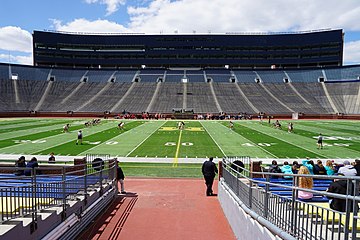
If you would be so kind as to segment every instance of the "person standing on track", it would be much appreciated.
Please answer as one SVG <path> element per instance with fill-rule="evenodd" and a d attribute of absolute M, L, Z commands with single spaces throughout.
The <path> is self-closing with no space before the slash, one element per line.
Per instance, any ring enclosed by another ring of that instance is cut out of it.
<path fill-rule="evenodd" d="M 214 194 L 212 188 L 215 176 L 218 172 L 218 170 L 215 163 L 213 163 L 213 157 L 210 157 L 209 160 L 205 161 L 202 166 L 202 171 L 205 181 L 205 183 L 207 187 L 206 192 L 206 196 L 213 196 Z"/>
<path fill-rule="evenodd" d="M 122 194 L 126 194 L 126 192 L 124 188 L 124 179 L 125 177 L 122 169 L 118 164 L 117 166 L 117 179 L 120 184 L 121 195 Z"/>

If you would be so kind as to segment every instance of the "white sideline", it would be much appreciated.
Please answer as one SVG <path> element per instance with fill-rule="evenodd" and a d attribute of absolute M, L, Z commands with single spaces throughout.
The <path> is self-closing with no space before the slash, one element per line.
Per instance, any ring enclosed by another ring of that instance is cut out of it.
<path fill-rule="evenodd" d="M 173 163 L 173 158 L 171 157 L 167 158 L 163 158 L 157 157 L 158 158 L 142 157 L 116 157 L 121 162 L 136 162 L 159 163 Z M 271 164 L 272 160 L 276 160 L 281 165 L 284 161 L 288 161 L 291 165 L 292 161 L 298 161 L 300 164 L 303 159 L 297 158 L 251 158 L 251 161 L 262 161 L 263 164 Z M 178 158 L 179 163 L 203 163 L 207 158 Z M 56 156 L 56 161 L 68 162 L 72 162 L 76 158 L 82 158 L 86 155 L 79 156 Z M 13 160 L 15 164 L 15 162 L 22 154 L 0 154 L 0 160 Z M 48 161 L 49 155 L 24 155 L 27 161 L 31 159 L 32 157 L 36 157 L 40 163 Z M 354 159 L 346 158 L 330 159 L 321 159 L 323 162 L 327 160 L 333 160 L 337 163 L 343 163 L 344 160 L 354 161 Z M 218 163 L 217 162 L 223 158 L 214 158 L 214 162 Z M 113 157 L 115 156 L 110 156 Z"/>

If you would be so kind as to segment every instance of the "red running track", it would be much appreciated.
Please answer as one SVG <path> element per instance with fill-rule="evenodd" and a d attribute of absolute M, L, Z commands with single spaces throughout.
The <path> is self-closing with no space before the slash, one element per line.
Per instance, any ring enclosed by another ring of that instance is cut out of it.
<path fill-rule="evenodd" d="M 159 240 L 189 240 L 193 239 L 200 240 L 222 239 L 220 240 L 236 239 L 226 219 L 219 202 L 216 196 L 206 197 L 204 180 L 200 179 L 140 179 L 128 178 L 124 181 L 127 194 L 118 196 L 113 203 L 97 220 L 93 225 L 88 227 L 86 231 L 77 239 L 113 239 L 132 240 L 136 239 Z M 214 183 L 214 191 L 217 192 L 217 180 Z"/>

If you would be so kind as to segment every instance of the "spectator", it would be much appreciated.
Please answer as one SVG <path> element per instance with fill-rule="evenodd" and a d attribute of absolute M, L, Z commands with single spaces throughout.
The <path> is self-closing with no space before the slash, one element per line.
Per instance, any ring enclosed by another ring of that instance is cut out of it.
<path fill-rule="evenodd" d="M 31 169 L 34 169 L 35 167 L 39 167 L 39 165 L 37 161 L 36 157 L 32 157 L 30 161 L 27 163 L 26 168 L 27 168 L 24 173 L 25 173 L 26 176 L 31 176 Z M 36 175 L 36 172 L 35 173 Z"/>
<path fill-rule="evenodd" d="M 26 166 L 25 158 L 26 157 L 22 156 L 15 162 L 15 167 L 20 168 L 25 168 Z M 23 169 L 20 169 L 16 170 L 14 174 L 17 176 L 25 175 L 24 174 L 24 170 Z"/>
<path fill-rule="evenodd" d="M 120 184 L 121 189 L 121 193 L 124 194 L 126 194 L 126 191 L 124 189 L 124 179 L 125 177 L 121 167 L 118 164 L 117 169 L 117 179 Z"/>
<path fill-rule="evenodd" d="M 272 164 L 269 169 L 269 172 L 272 173 L 281 173 L 281 170 L 279 166 L 278 165 L 276 160 L 274 160 L 273 159 Z M 272 175 L 271 178 L 278 178 L 278 176 Z"/>
<path fill-rule="evenodd" d="M 48 163 L 55 163 L 55 157 L 53 151 L 52 153 L 51 151 L 50 156 L 48 160 Z"/>
<path fill-rule="evenodd" d="M 92 165 L 93 169 L 97 171 L 102 171 L 100 170 L 104 169 L 104 161 L 100 158 L 95 158 L 92 163 Z"/>
<path fill-rule="evenodd" d="M 310 174 L 313 175 L 314 175 L 313 168 L 314 170 L 314 164 L 312 160 L 311 160 L 307 157 L 306 159 L 302 161 L 302 165 L 308 168 Z"/>
<path fill-rule="evenodd" d="M 334 179 L 334 182 L 332 182 L 327 190 L 328 192 L 333 193 L 347 195 L 347 180 L 345 179 Z M 344 212 L 346 211 L 346 200 L 344 199 L 336 198 L 332 198 L 331 202 L 330 203 L 330 208 L 337 211 Z M 352 183 L 350 181 L 349 183 L 349 192 L 352 193 L 353 187 Z M 353 208 L 352 204 L 352 201 L 348 201 L 350 202 L 350 210 L 351 212 Z M 345 175 L 341 173 L 335 174 L 339 176 L 343 176 Z M 330 198 L 332 197 L 327 197 Z"/>
<path fill-rule="evenodd" d="M 355 168 L 357 172 L 356 176 L 360 176 L 360 160 L 359 159 L 355 159 L 355 164 L 354 168 Z"/>
<path fill-rule="evenodd" d="M 292 170 L 293 174 L 297 174 L 299 170 L 300 166 L 298 162 L 297 161 L 293 161 L 292 166 Z"/>
<path fill-rule="evenodd" d="M 287 163 L 289 162 L 285 161 L 283 166 L 281 168 L 281 172 L 285 174 L 293 174 L 292 167 Z M 289 179 L 293 177 L 291 176 L 285 176 L 283 177 Z"/>
<path fill-rule="evenodd" d="M 215 164 L 214 162 L 213 164 L 213 157 L 210 157 L 209 160 L 204 162 L 202 166 L 202 171 L 205 181 L 205 183 L 207 187 L 206 192 L 206 196 L 211 196 L 215 195 L 213 193 L 212 187 L 215 176 L 218 172 L 218 170 Z"/>
<path fill-rule="evenodd" d="M 356 176 L 357 172 L 354 166 L 352 166 L 348 160 L 346 160 L 343 162 L 344 166 L 339 168 L 338 173 L 340 173 L 344 175 L 345 176 Z"/>
<path fill-rule="evenodd" d="M 326 166 L 325 167 L 327 175 L 334 175 L 335 173 L 335 169 L 333 165 L 333 162 L 331 160 L 327 160 L 326 162 Z"/>
<path fill-rule="evenodd" d="M 317 160 L 317 164 L 315 164 L 314 169 L 313 171 L 315 175 L 327 175 L 327 173 L 325 167 L 323 165 L 321 160 Z"/>
<path fill-rule="evenodd" d="M 298 177 L 298 186 L 301 188 L 308 189 L 312 189 L 313 185 L 313 180 L 311 176 L 307 177 Z M 302 200 L 308 200 L 313 198 L 313 193 L 305 191 L 299 190 L 298 193 L 298 198 Z M 305 175 L 310 175 L 310 173 L 307 167 L 303 166 L 301 166 L 299 170 L 298 174 Z"/>

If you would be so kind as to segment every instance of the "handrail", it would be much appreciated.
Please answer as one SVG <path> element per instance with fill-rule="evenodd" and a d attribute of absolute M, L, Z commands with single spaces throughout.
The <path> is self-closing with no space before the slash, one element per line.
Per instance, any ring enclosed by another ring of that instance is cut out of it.
<path fill-rule="evenodd" d="M 316 239 L 325 236 L 326 239 L 347 239 L 351 236 L 355 238 L 358 230 L 358 225 L 360 218 L 356 213 L 358 212 L 358 203 L 360 203 L 359 190 L 360 177 L 354 176 L 349 177 L 343 176 L 330 176 L 295 174 L 267 173 L 268 172 L 251 172 L 246 169 L 239 166 L 234 167 L 230 161 L 225 161 L 221 164 L 224 182 L 240 202 L 238 206 L 245 206 L 263 218 L 271 224 L 282 230 L 299 239 Z M 345 195 L 323 191 L 302 188 L 296 185 L 298 177 L 309 177 L 326 180 L 335 179 L 340 179 L 347 180 L 347 186 L 349 190 L 350 183 L 354 186 L 353 191 Z M 331 198 L 342 199 L 346 201 L 345 212 L 340 212 L 321 205 L 319 206 L 313 203 L 304 202 L 298 199 L 298 191 L 303 191 L 310 192 L 314 194 Z M 285 176 L 292 176 L 292 184 L 290 185 L 279 182 L 270 182 L 270 176 L 282 177 Z M 271 192 L 270 187 L 279 187 L 287 189 L 291 195 L 280 195 Z M 246 175 L 259 174 L 265 176 L 265 180 L 251 178 Z M 328 230 L 327 222 L 330 216 L 331 229 L 336 225 L 338 230 L 332 232 Z M 331 218 L 337 215 L 339 218 L 336 223 Z M 321 222 L 313 221 L 315 217 L 323 219 Z M 263 188 L 258 186 L 258 184 L 265 184 Z M 276 230 L 273 234 L 278 234 L 278 230 Z"/>

